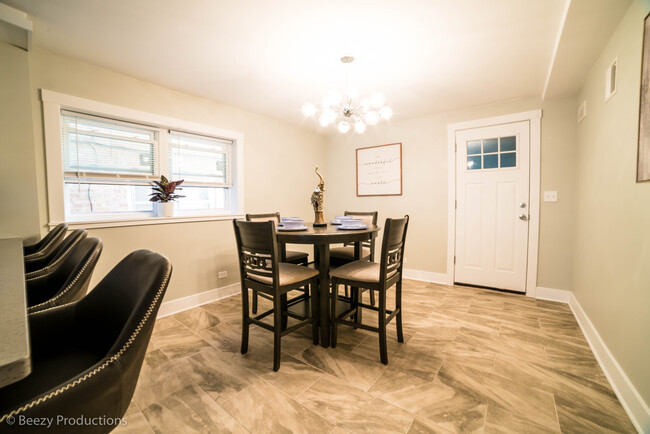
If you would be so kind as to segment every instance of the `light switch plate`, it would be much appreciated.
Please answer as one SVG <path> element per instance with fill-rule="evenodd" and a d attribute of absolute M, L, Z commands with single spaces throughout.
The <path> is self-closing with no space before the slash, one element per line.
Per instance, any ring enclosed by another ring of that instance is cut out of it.
<path fill-rule="evenodd" d="M 544 191 L 544 202 L 556 202 L 558 201 L 557 196 L 557 191 Z"/>

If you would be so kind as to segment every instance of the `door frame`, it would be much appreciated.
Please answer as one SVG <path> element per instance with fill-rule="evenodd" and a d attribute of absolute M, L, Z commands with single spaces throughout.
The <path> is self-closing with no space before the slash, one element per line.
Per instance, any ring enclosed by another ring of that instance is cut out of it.
<path fill-rule="evenodd" d="M 536 291 L 538 260 L 539 234 L 541 154 L 541 125 L 542 109 L 530 111 L 448 124 L 448 229 L 447 254 L 447 278 L 450 284 L 454 283 L 455 268 L 454 259 L 455 252 L 456 190 L 456 132 L 462 130 L 493 126 L 503 124 L 525 121 L 529 122 L 530 143 L 529 190 L 529 209 L 528 256 L 525 295 L 531 297 L 535 297 Z"/>

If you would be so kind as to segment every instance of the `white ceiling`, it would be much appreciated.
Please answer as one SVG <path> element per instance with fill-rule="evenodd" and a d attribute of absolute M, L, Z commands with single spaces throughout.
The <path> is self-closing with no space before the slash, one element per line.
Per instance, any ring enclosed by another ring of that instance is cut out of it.
<path fill-rule="evenodd" d="M 568 0 L 412 0 L 408 1 L 346 0 L 277 0 L 2 0 L 8 5 L 27 12 L 34 21 L 33 45 L 151 82 L 316 129 L 316 120 L 303 120 L 299 109 L 305 101 L 317 102 L 329 90 L 344 87 L 346 71 L 338 59 L 345 54 L 356 58 L 351 70 L 352 80 L 365 96 L 378 89 L 385 93 L 397 119 L 407 118 L 522 97 L 542 95 Z M 624 2 L 629 0 L 598 0 L 600 4 Z"/>

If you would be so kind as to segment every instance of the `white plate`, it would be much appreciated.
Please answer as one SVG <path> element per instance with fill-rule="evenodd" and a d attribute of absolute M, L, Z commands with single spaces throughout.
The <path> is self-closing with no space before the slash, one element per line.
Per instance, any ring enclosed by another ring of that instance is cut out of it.
<path fill-rule="evenodd" d="M 335 225 L 341 225 L 341 222 L 339 221 L 331 221 L 330 224 Z"/>
<path fill-rule="evenodd" d="M 306 230 L 309 228 L 306 226 L 302 226 L 302 227 L 292 228 L 280 227 L 275 228 L 280 231 L 301 231 Z"/>
<path fill-rule="evenodd" d="M 338 229 L 345 230 L 358 230 L 365 229 L 369 227 L 368 225 L 354 226 L 346 226 L 342 225 L 338 227 Z"/>

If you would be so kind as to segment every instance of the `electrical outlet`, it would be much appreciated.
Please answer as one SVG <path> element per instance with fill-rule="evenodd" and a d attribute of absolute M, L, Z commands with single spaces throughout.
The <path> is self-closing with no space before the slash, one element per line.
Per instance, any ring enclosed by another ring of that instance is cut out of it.
<path fill-rule="evenodd" d="M 557 202 L 558 200 L 557 195 L 557 191 L 544 191 L 544 202 Z"/>
<path fill-rule="evenodd" d="M 227 277 L 228 274 L 227 271 L 220 271 L 218 274 L 218 278 L 223 278 Z"/>
<path fill-rule="evenodd" d="M 408 260 L 405 256 L 404 258 L 404 261 L 403 261 L 405 265 L 408 261 Z"/>

